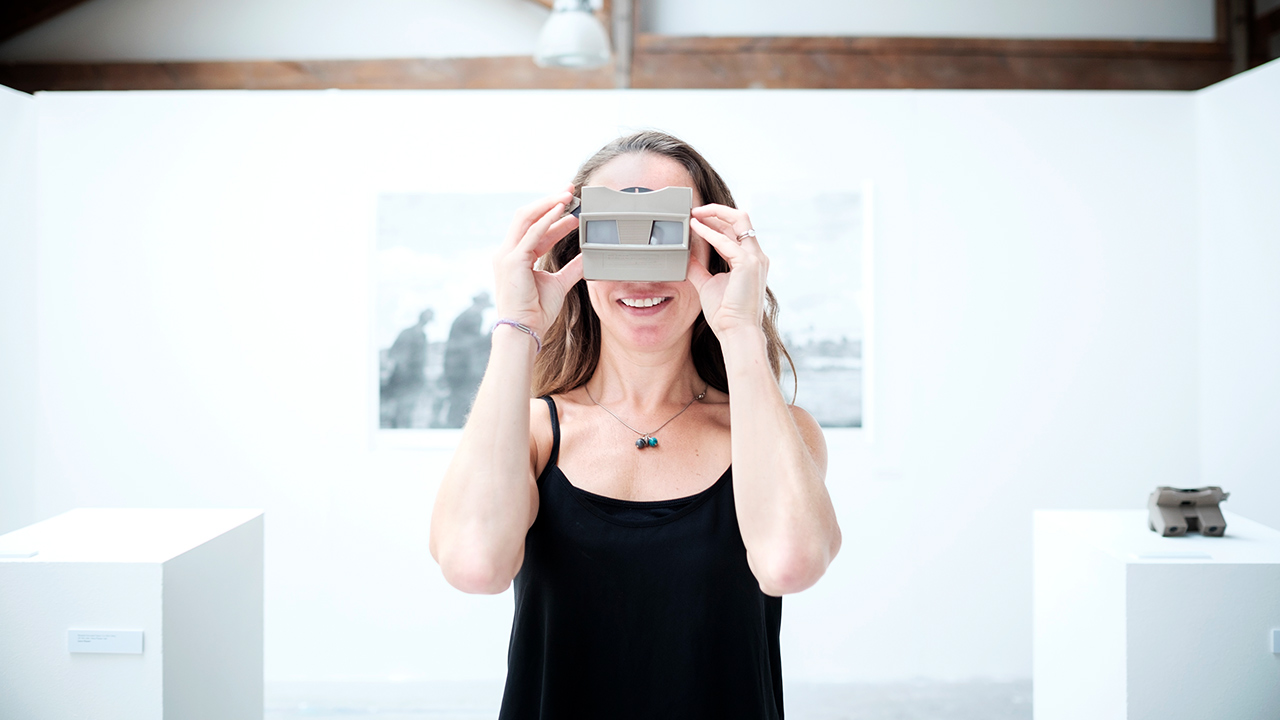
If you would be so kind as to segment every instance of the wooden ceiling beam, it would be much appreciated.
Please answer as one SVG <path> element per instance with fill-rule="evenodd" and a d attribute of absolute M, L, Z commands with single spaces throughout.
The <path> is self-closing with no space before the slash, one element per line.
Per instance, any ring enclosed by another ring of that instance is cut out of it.
<path fill-rule="evenodd" d="M 1227 50 L 1224 43 L 1209 41 L 1071 40 L 1028 40 L 972 38 L 876 37 L 705 37 L 641 34 L 636 39 L 636 53 L 704 54 L 721 53 L 805 53 L 942 55 L 1076 57 L 1220 59 Z"/>
<path fill-rule="evenodd" d="M 947 40 L 870 38 L 681 38 L 638 35 L 631 58 L 630 87 L 638 88 L 863 88 L 1044 89 L 1110 89 L 1195 90 L 1231 75 L 1230 52 L 1218 43 L 1165 43 L 1086 41 Z M 529 57 L 310 61 L 142 63 L 0 63 L 0 84 L 29 92 L 45 90 L 272 89 L 601 89 L 619 86 L 612 65 L 593 71 L 537 68 Z"/>
<path fill-rule="evenodd" d="M 1253 67 L 1275 59 L 1280 58 L 1280 54 L 1272 54 L 1273 37 L 1280 33 L 1280 7 L 1275 7 L 1266 14 L 1252 18 L 1249 42 L 1249 66 Z"/>
<path fill-rule="evenodd" d="M 0 4 L 0 43 L 81 3 L 85 0 L 8 0 Z"/>
<path fill-rule="evenodd" d="M 905 88 L 988 89 L 1131 89 L 1190 90 L 1204 87 L 1230 76 L 1231 55 L 1227 44 L 1218 42 L 1184 42 L 923 38 L 777 37 L 672 37 L 641 34 L 636 38 L 631 86 L 638 88 Z"/>
<path fill-rule="evenodd" d="M 304 89 L 599 89 L 613 88 L 613 65 L 590 71 L 538 68 L 529 56 L 481 58 L 313 61 L 203 62 L 53 64 L 14 63 L 0 64 L 0 84 L 27 92 L 50 90 L 190 90 L 237 89 L 273 90 Z"/>

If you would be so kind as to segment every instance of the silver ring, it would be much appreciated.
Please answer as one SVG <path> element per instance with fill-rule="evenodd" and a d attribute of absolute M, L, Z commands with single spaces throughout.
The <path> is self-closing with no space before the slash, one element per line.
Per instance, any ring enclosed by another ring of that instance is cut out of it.
<path fill-rule="evenodd" d="M 754 229 L 750 229 L 745 231 L 737 236 L 736 241 L 741 242 L 745 238 L 750 237 L 754 238 L 756 235 Z"/>

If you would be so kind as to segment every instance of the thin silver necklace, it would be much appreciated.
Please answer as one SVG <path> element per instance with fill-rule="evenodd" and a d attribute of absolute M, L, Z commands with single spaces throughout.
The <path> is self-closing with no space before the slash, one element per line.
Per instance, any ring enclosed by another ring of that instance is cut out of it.
<path fill-rule="evenodd" d="M 583 386 L 592 402 L 630 430 L 640 436 L 635 442 L 635 447 L 642 450 L 646 448 L 657 447 L 658 441 L 655 434 L 658 432 L 688 409 L 693 403 L 702 400 L 705 396 L 709 386 L 704 386 L 704 390 L 693 398 L 678 412 L 656 429 L 648 433 L 643 433 L 632 427 L 610 410 L 595 400 L 588 388 Z"/>

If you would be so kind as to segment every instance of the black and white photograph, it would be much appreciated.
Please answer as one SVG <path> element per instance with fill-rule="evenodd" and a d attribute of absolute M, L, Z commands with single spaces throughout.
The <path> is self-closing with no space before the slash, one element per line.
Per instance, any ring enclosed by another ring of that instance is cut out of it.
<path fill-rule="evenodd" d="M 466 194 L 384 194 L 379 197 L 376 260 L 376 299 L 380 429 L 461 429 L 488 360 L 490 325 L 494 319 L 488 256 L 501 239 L 512 211 L 539 196 L 535 193 Z M 760 239 L 772 260 L 769 284 L 781 299 L 779 328 L 795 369 L 784 360 L 780 384 L 787 399 L 801 403 L 824 428 L 858 428 L 863 424 L 863 358 L 865 297 L 863 291 L 864 193 L 860 191 L 833 192 L 761 192 L 744 195 L 743 205 L 760 229 Z"/>
<path fill-rule="evenodd" d="M 769 284 L 780 301 L 779 330 L 796 371 L 783 359 L 781 386 L 786 397 L 805 408 L 825 428 L 855 428 L 863 426 L 863 374 L 864 320 L 867 304 L 863 286 L 864 206 L 866 193 L 859 191 L 802 193 L 768 192 L 745 194 L 742 204 L 751 216 L 770 261 Z"/>
<path fill-rule="evenodd" d="M 419 193 L 379 195 L 375 260 L 375 298 L 378 381 L 378 425 L 379 429 L 416 430 L 462 427 L 488 361 L 493 308 L 491 254 L 505 234 L 512 212 L 538 195 L 514 193 L 476 194 Z"/>

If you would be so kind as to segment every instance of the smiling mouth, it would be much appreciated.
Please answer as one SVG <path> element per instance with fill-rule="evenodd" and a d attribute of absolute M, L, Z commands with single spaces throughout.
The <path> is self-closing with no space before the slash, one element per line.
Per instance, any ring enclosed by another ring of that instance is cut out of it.
<path fill-rule="evenodd" d="M 653 297 L 651 298 L 623 298 L 618 301 L 627 307 L 638 308 L 648 308 L 657 306 L 670 299 L 666 297 Z"/>

